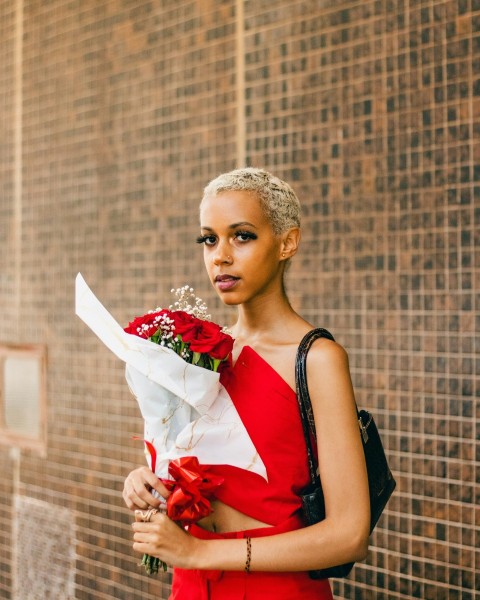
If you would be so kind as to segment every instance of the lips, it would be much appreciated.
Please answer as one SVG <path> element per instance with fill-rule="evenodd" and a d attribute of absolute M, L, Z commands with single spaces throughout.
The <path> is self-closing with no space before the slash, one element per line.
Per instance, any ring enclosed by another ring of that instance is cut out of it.
<path fill-rule="evenodd" d="M 236 285 L 240 278 L 227 274 L 223 274 L 215 276 L 215 282 L 218 288 L 223 291 L 228 290 L 232 288 Z"/>

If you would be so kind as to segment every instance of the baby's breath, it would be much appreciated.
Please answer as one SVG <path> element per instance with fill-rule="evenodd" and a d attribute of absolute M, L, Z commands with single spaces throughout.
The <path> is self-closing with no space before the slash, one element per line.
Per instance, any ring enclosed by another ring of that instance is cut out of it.
<path fill-rule="evenodd" d="M 178 298 L 173 304 L 169 306 L 169 310 L 178 310 L 183 311 L 200 319 L 210 321 L 212 316 L 206 311 L 208 311 L 206 303 L 200 298 L 196 297 L 194 289 L 187 285 L 184 286 L 170 291 Z"/>

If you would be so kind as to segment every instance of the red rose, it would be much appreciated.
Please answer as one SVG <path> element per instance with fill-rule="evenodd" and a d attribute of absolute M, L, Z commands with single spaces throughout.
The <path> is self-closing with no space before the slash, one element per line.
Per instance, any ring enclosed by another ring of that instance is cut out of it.
<path fill-rule="evenodd" d="M 206 321 L 201 321 L 202 326 L 195 339 L 190 340 L 190 349 L 195 352 L 206 353 L 213 358 L 222 360 L 228 357 L 232 350 L 233 346 L 233 341 L 232 337 L 222 332 L 221 327 L 212 322 Z"/>
<path fill-rule="evenodd" d="M 123 330 L 126 332 L 133 335 L 147 339 L 153 335 L 159 329 L 158 317 L 167 312 L 163 310 L 152 313 L 148 313 L 142 316 L 137 317 Z M 156 318 L 158 322 L 155 322 Z"/>
<path fill-rule="evenodd" d="M 174 337 L 180 336 L 183 342 L 189 345 L 191 351 L 209 355 L 212 359 L 223 360 L 230 355 L 233 345 L 233 339 L 222 331 L 220 326 L 212 322 L 200 319 L 184 311 L 164 309 L 135 318 L 125 329 L 126 332 L 148 340 L 159 330 L 160 326 L 165 318 L 172 322 Z"/>
<path fill-rule="evenodd" d="M 174 335 L 180 335 L 184 343 L 190 342 L 191 340 L 196 338 L 203 322 L 199 319 L 190 314 L 183 311 L 169 311 L 168 315 L 174 322 Z"/>

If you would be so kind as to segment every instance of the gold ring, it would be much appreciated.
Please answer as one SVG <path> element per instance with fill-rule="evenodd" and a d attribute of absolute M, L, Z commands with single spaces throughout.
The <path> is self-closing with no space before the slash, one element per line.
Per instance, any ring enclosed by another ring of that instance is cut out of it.
<path fill-rule="evenodd" d="M 154 508 L 153 508 L 146 511 L 136 511 L 139 513 L 141 518 L 143 522 L 150 522 L 152 517 L 158 512 L 158 510 Z"/>

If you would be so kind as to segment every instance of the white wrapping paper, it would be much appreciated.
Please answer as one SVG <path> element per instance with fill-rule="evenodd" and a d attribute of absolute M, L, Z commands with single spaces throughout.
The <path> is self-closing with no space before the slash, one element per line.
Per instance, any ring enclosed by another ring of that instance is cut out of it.
<path fill-rule="evenodd" d="M 137 399 L 145 424 L 144 438 L 155 446 L 157 452 L 156 473 L 159 477 L 167 477 L 168 464 L 170 460 L 184 456 L 196 456 L 201 463 L 206 465 L 227 464 L 251 471 L 267 479 L 266 469 L 248 434 L 228 393 L 220 382 L 218 373 L 187 363 L 172 350 L 125 332 L 95 296 L 79 272 L 76 278 L 76 313 L 112 352 L 126 363 L 126 376 L 129 387 Z"/>

